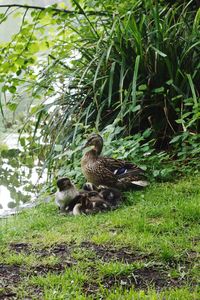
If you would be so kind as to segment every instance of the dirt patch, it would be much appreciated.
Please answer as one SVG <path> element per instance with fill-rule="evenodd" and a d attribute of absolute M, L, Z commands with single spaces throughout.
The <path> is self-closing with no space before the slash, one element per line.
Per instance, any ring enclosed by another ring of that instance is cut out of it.
<path fill-rule="evenodd" d="M 64 243 L 56 245 L 50 248 L 44 248 L 40 249 L 34 248 L 29 244 L 23 243 L 15 243 L 10 244 L 10 249 L 15 252 L 18 253 L 35 254 L 41 257 L 44 257 L 52 255 L 59 257 L 68 261 L 69 264 L 76 264 L 75 260 L 71 257 L 71 253 L 76 249 L 80 249 L 82 248 L 94 252 L 96 257 L 97 257 L 105 262 L 116 261 L 120 261 L 126 263 L 131 263 L 137 261 L 144 260 L 148 259 L 154 255 L 150 254 L 144 254 L 137 251 L 133 252 L 129 247 L 125 247 L 118 249 L 107 246 L 102 245 L 98 245 L 90 242 L 83 242 L 80 246 L 74 245 L 69 245 Z"/>
<path fill-rule="evenodd" d="M 39 265 L 34 268 L 32 268 L 31 273 L 31 275 L 35 276 L 36 274 L 36 276 L 41 275 L 46 275 L 48 273 L 52 273 L 59 274 L 63 272 L 65 270 L 66 266 L 63 264 L 57 264 L 53 265 Z"/>
<path fill-rule="evenodd" d="M 195 261 L 199 261 L 200 255 L 198 252 L 190 250 L 191 251 L 187 251 L 186 253 L 187 261 L 190 262 Z"/>
<path fill-rule="evenodd" d="M 12 291 L 8 289 L 4 289 L 3 291 L 0 291 L 0 299 L 7 300 L 17 300 L 17 296 L 15 292 L 12 292 Z"/>
<path fill-rule="evenodd" d="M 61 257 L 66 256 L 64 257 L 69 256 L 70 256 L 71 252 L 74 248 L 74 246 L 62 243 L 63 244 L 58 244 L 54 246 L 48 250 L 50 253 L 51 254 L 56 255 Z"/>
<path fill-rule="evenodd" d="M 65 268 L 69 266 L 64 263 L 63 264 L 47 265 L 39 265 L 33 268 L 30 269 L 32 270 L 25 269 L 25 267 L 20 265 L 14 265 L 0 264 L 0 299 L 7 300 L 7 299 L 12 300 L 19 299 L 15 290 L 20 282 L 21 282 L 25 281 L 27 277 L 32 276 L 41 276 L 45 275 L 49 273 L 61 274 L 65 269 Z M 26 300 L 31 299 L 32 299 L 32 296 L 36 296 L 37 299 L 42 299 L 43 292 L 41 288 L 37 286 L 29 286 L 28 289 L 28 293 L 30 292 L 31 297 L 26 297 Z"/>
<path fill-rule="evenodd" d="M 179 279 L 172 279 L 168 277 L 167 278 L 167 273 L 161 271 L 158 267 L 154 266 L 152 267 L 145 267 L 141 269 L 135 270 L 127 275 L 123 275 L 111 276 L 103 279 L 103 284 L 108 288 L 112 287 L 114 285 L 120 286 L 120 285 L 125 287 L 128 288 L 134 287 L 136 289 L 142 289 L 146 290 L 150 287 L 151 287 L 155 288 L 158 292 L 164 288 L 175 287 L 177 287 L 184 283 Z"/>
<path fill-rule="evenodd" d="M 190 238 L 190 242 L 191 240 L 194 245 L 198 245 L 200 241 L 200 237 L 199 236 L 195 236 L 195 237 Z"/>
<path fill-rule="evenodd" d="M 95 254 L 88 258 L 92 260 L 97 258 L 103 261 L 103 262 L 118 261 L 129 264 L 138 261 L 148 262 L 149 260 L 156 261 L 156 259 L 152 253 L 142 253 L 138 251 L 134 251 L 127 247 L 123 247 L 118 249 L 108 245 L 98 245 L 94 243 L 86 241 L 81 243 L 81 245 L 63 243 L 54 245 L 48 248 L 38 248 L 34 247 L 30 244 L 24 243 L 10 243 L 10 249 L 16 253 L 35 254 L 36 256 L 43 257 L 54 256 L 60 258 L 65 267 L 70 267 L 78 262 L 73 258 L 73 254 L 74 250 L 82 251 L 82 249 L 89 250 Z M 192 251 L 187 251 L 183 257 L 177 261 L 175 260 L 168 262 L 168 267 L 175 267 L 177 264 L 190 265 L 199 259 L 199 255 L 197 252 L 190 250 Z"/>
<path fill-rule="evenodd" d="M 44 257 L 53 256 L 58 257 L 62 259 L 62 262 L 65 267 L 69 267 L 74 264 L 76 264 L 76 261 L 70 256 L 71 252 L 74 248 L 74 246 L 73 245 L 63 244 L 65 243 L 54 245 L 53 247 L 47 248 L 36 248 L 31 245 L 32 244 L 22 243 L 11 243 L 9 246 L 12 251 L 18 253 L 24 253 L 28 255 L 33 254 L 40 257 Z"/>
<path fill-rule="evenodd" d="M 10 243 L 9 247 L 10 247 L 11 250 L 17 253 L 24 253 L 28 254 L 33 253 L 42 256 L 48 256 L 53 254 L 62 256 L 63 254 L 65 255 L 70 253 L 71 251 L 72 246 L 64 243 L 56 245 L 50 248 L 39 248 L 39 249 L 34 247 L 30 244 L 24 243 Z"/>
<path fill-rule="evenodd" d="M 8 265 L 0 264 L 0 288 L 2 288 L 6 287 L 10 285 L 14 285 L 20 281 L 21 274 L 21 270 L 20 266 L 16 265 Z"/>
<path fill-rule="evenodd" d="M 0 299 L 6 300 L 7 299 L 11 300 L 18 299 L 15 290 L 20 283 L 24 281 L 27 277 L 32 276 L 45 275 L 48 273 L 54 273 L 59 274 L 65 271 L 66 266 L 65 264 L 45 265 L 39 265 L 35 267 L 30 270 L 26 269 L 24 266 L 18 265 L 14 265 L 0 264 Z M 38 300 L 39 299 L 43 299 L 38 297 L 38 295 L 42 295 L 42 290 L 38 287 L 31 287 L 31 291 L 30 295 L 36 295 Z M 27 296 L 26 300 L 31 299 L 32 299 L 32 297 L 28 298 Z"/>
<path fill-rule="evenodd" d="M 10 243 L 9 247 L 10 247 L 11 250 L 17 253 L 26 252 L 24 253 L 29 253 L 31 252 L 31 248 L 30 244 L 24 243 Z"/>
<path fill-rule="evenodd" d="M 63 244 L 57 244 L 50 248 L 39 249 L 33 250 L 35 251 L 33 252 L 41 257 L 54 256 L 60 258 L 60 259 L 62 262 L 62 266 L 64 266 L 64 268 L 71 267 L 71 266 L 76 264 L 76 261 L 71 255 L 72 250 L 73 252 L 74 246 L 62 243 Z"/>
<path fill-rule="evenodd" d="M 30 270 L 28 266 L 16 265 L 0 264 L 0 299 L 7 299 L 12 300 L 17 299 L 17 295 L 15 291 L 17 287 L 20 283 L 26 281 L 27 277 L 34 276 L 44 276 L 50 273 L 61 274 L 66 269 L 77 263 L 70 255 L 70 254 L 74 246 L 62 243 L 54 246 L 50 248 L 37 248 L 31 244 L 25 243 L 10 243 L 9 247 L 11 251 L 20 254 L 24 254 L 28 255 L 33 254 L 38 257 L 38 265 L 30 268 Z M 58 263 L 53 265 L 43 264 L 39 264 L 40 258 L 45 258 L 50 256 L 54 256 L 61 259 L 62 263 Z M 37 299 L 42 299 L 42 295 L 43 293 L 41 287 L 33 286 L 28 289 L 28 294 L 37 296 Z M 26 300 L 33 298 L 31 297 L 27 297 Z"/>
<path fill-rule="evenodd" d="M 170 265 L 165 265 L 154 262 L 153 266 L 145 267 L 138 269 L 134 269 L 130 272 L 125 274 L 121 274 L 108 276 L 103 277 L 99 284 L 95 282 L 88 282 L 84 284 L 83 289 L 85 294 L 91 294 L 95 295 L 102 286 L 106 289 L 110 289 L 115 287 L 121 287 L 125 289 L 129 289 L 132 288 L 140 290 L 147 290 L 150 288 L 155 288 L 158 292 L 164 289 L 176 287 L 180 287 L 186 285 L 189 281 L 191 286 L 195 285 L 196 283 L 191 281 L 191 280 L 188 276 L 180 277 L 173 278 L 169 276 Z M 144 254 L 137 251 L 133 252 L 130 248 L 124 247 L 120 249 L 117 249 L 102 245 L 98 245 L 88 242 L 81 243 L 81 247 L 88 249 L 95 252 L 96 257 L 100 259 L 105 262 L 118 261 L 129 264 L 137 261 L 148 262 L 151 258 L 151 261 L 155 260 L 153 254 Z M 192 263 L 188 263 L 186 267 L 183 262 L 183 268 L 188 269 L 191 264 Z M 190 257 L 196 257 L 195 253 L 190 253 Z M 173 266 L 177 265 L 177 262 L 174 262 Z M 92 277 L 95 278 L 95 275 Z"/>
<path fill-rule="evenodd" d="M 144 254 L 137 251 L 133 252 L 129 247 L 125 247 L 118 249 L 102 245 L 98 245 L 90 242 L 83 242 L 80 246 L 74 245 L 69 245 L 64 243 L 56 245 L 50 248 L 37 249 L 28 244 L 22 243 L 10 244 L 10 249 L 15 252 L 18 253 L 35 254 L 41 257 L 46 257 L 52 255 L 59 257 L 69 266 L 77 262 L 72 258 L 71 254 L 75 249 L 79 249 L 83 248 L 84 249 L 89 250 L 95 253 L 95 257 L 106 262 L 114 261 L 118 261 L 126 263 L 131 263 L 137 261 L 146 260 L 154 256 L 151 254 Z"/>
<path fill-rule="evenodd" d="M 103 277 L 98 287 L 98 283 L 88 283 L 88 282 L 83 285 L 83 290 L 86 295 L 95 294 L 98 292 L 99 288 L 103 286 L 105 289 L 109 290 L 115 287 L 119 287 L 127 289 L 133 288 L 137 290 L 143 290 L 147 291 L 150 288 L 154 288 L 158 292 L 162 291 L 163 289 L 167 289 L 175 287 L 179 287 L 184 286 L 187 282 L 189 278 L 178 278 L 174 279 L 169 277 L 168 276 L 167 272 L 163 271 L 160 267 L 156 266 L 151 267 L 145 267 L 140 269 L 134 270 L 129 273 L 116 275 L 106 276 Z M 190 285 L 195 285 L 195 283 L 191 282 Z"/>
<path fill-rule="evenodd" d="M 30 269 L 24 267 L 15 265 L 0 265 L 0 288 L 5 289 L 0 293 L 4 293 L 2 298 L 2 294 L 0 294 L 0 299 L 13 299 L 17 299 L 16 294 L 12 291 L 12 287 L 15 287 L 28 276 L 44 276 L 49 273 L 61 274 L 66 269 L 78 263 L 73 257 L 74 250 L 88 250 L 95 254 L 90 256 L 86 256 L 85 260 L 89 260 L 95 262 L 96 259 L 106 262 L 118 261 L 126 264 L 130 264 L 139 261 L 146 263 L 151 262 L 151 267 L 149 264 L 139 269 L 133 269 L 129 272 L 125 274 L 110 275 L 102 277 L 95 268 L 95 266 L 91 266 L 87 270 L 91 275 L 91 281 L 87 282 L 83 285 L 83 293 L 87 295 L 96 295 L 102 286 L 108 290 L 115 287 L 121 287 L 125 289 L 135 288 L 136 289 L 147 290 L 150 288 L 155 288 L 158 292 L 163 289 L 183 286 L 191 282 L 190 285 L 195 285 L 188 276 L 172 278 L 169 274 L 169 271 L 171 267 L 175 268 L 177 262 L 173 261 L 173 266 L 156 263 L 155 257 L 151 253 L 145 254 L 138 251 L 134 251 L 128 247 L 124 247 L 119 249 L 114 248 L 108 245 L 99 245 L 89 242 L 84 242 L 80 245 L 61 243 L 48 248 L 35 248 L 30 244 L 22 243 L 10 244 L 10 249 L 16 253 L 35 254 L 39 258 L 53 256 L 60 258 L 61 263 L 58 263 L 54 265 L 39 265 Z M 196 252 L 192 251 L 187 252 L 186 260 L 182 262 L 184 268 L 190 269 L 192 261 L 196 260 Z M 42 300 L 42 290 L 37 286 L 35 287 L 29 287 L 32 289 L 29 295 L 40 295 Z"/>
<path fill-rule="evenodd" d="M 0 289 L 2 289 L 0 292 L 0 299 L 17 299 L 16 297 L 16 293 L 13 291 L 12 290 L 13 287 L 16 287 L 21 280 L 21 271 L 19 266 L 17 265 L 8 265 L 0 264 Z"/>
<path fill-rule="evenodd" d="M 154 256 L 151 254 L 145 254 L 141 253 L 138 251 L 133 252 L 130 248 L 125 247 L 118 249 L 102 245 L 97 245 L 93 243 L 87 242 L 82 242 L 81 247 L 94 251 L 97 257 L 105 262 L 116 261 L 124 262 L 125 263 L 129 263 L 129 264 L 134 262 L 137 261 L 145 260 L 150 258 Z"/>

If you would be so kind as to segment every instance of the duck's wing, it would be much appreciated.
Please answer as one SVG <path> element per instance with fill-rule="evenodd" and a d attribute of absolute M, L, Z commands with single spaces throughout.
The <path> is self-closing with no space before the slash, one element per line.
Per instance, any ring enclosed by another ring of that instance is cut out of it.
<path fill-rule="evenodd" d="M 128 187 L 137 186 L 144 187 L 148 185 L 148 181 L 144 180 L 145 175 L 143 170 L 132 163 L 122 160 L 104 157 L 98 159 L 98 163 L 104 168 L 104 171 L 105 177 L 112 178 L 115 183 L 116 187 L 121 188 L 123 189 Z"/>
<path fill-rule="evenodd" d="M 98 160 L 101 165 L 110 172 L 118 177 L 123 177 L 131 173 L 133 175 L 143 175 L 144 173 L 144 171 L 143 170 L 132 163 L 124 160 L 117 159 L 106 157 L 99 157 Z"/>

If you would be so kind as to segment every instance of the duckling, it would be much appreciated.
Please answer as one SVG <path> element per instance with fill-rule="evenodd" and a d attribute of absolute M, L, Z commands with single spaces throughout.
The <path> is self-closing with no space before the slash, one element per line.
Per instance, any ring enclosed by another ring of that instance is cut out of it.
<path fill-rule="evenodd" d="M 86 152 L 83 156 L 81 160 L 81 165 L 82 171 L 86 179 L 97 187 L 101 185 L 113 188 L 125 190 L 131 187 L 137 186 L 144 187 L 148 185 L 147 181 L 143 179 L 144 175 L 144 171 L 140 168 L 136 166 L 132 163 L 123 160 L 100 156 L 103 146 L 103 141 L 102 137 L 98 134 L 93 134 L 89 136 L 85 145 L 83 148 L 86 148 L 92 145 L 92 149 Z"/>
<path fill-rule="evenodd" d="M 58 180 L 57 181 L 57 185 L 58 189 L 56 193 L 55 194 L 55 202 L 56 204 L 62 212 L 65 212 L 69 204 L 75 197 L 79 195 L 79 192 L 75 186 L 70 180 L 70 179 L 65 177 Z"/>
<path fill-rule="evenodd" d="M 105 187 L 106 186 L 99 186 L 98 190 L 100 195 L 108 202 L 114 207 L 118 205 L 122 200 L 122 194 L 118 189 Z"/>
<path fill-rule="evenodd" d="M 83 194 L 76 197 L 77 202 L 74 206 L 72 212 L 72 213 L 74 216 L 82 214 L 85 214 L 87 209 L 87 211 L 88 211 L 92 209 L 93 207 L 92 202 L 90 202 L 86 194 Z"/>
<path fill-rule="evenodd" d="M 98 192 L 99 196 L 103 198 L 106 201 L 112 206 L 116 206 L 122 199 L 122 193 L 118 190 L 114 188 L 109 188 L 105 186 L 99 186 L 98 188 L 93 184 L 89 182 L 87 182 L 83 185 L 82 189 L 85 191 L 90 192 Z"/>
<path fill-rule="evenodd" d="M 76 187 L 70 180 L 70 179 L 65 177 L 58 180 L 57 183 L 58 190 L 55 195 L 55 202 L 61 211 L 62 212 L 67 212 L 70 214 L 77 215 L 81 213 L 89 214 L 101 211 L 110 208 L 110 203 L 105 200 L 97 191 L 92 191 L 88 192 L 84 191 L 79 191 Z"/>
<path fill-rule="evenodd" d="M 83 184 L 82 189 L 83 190 L 87 192 L 95 191 L 99 191 L 98 190 L 97 186 L 96 186 L 90 182 L 87 182 Z"/>
<path fill-rule="evenodd" d="M 72 214 L 74 215 L 87 214 L 91 214 L 103 211 L 110 208 L 110 204 L 99 196 L 98 194 L 86 193 L 80 193 L 74 200 L 76 199 L 76 203 L 73 208 L 72 210 Z"/>

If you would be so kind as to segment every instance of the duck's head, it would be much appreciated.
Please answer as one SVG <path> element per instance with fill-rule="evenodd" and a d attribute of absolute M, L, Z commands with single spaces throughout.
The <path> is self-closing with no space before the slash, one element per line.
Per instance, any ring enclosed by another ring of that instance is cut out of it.
<path fill-rule="evenodd" d="M 73 185 L 70 180 L 69 178 L 65 177 L 66 178 L 62 178 L 57 180 L 57 186 L 60 192 L 61 191 L 62 191 L 70 189 Z"/>
<path fill-rule="evenodd" d="M 96 191 L 98 190 L 96 186 L 90 182 L 85 182 L 87 183 L 83 184 L 82 189 L 87 192 Z"/>
<path fill-rule="evenodd" d="M 85 148 L 89 148 L 87 147 L 93 146 L 93 148 L 99 156 L 100 152 L 101 153 L 103 146 L 103 141 L 102 137 L 98 134 L 91 134 L 87 139 L 87 141 L 83 148 L 83 149 Z"/>

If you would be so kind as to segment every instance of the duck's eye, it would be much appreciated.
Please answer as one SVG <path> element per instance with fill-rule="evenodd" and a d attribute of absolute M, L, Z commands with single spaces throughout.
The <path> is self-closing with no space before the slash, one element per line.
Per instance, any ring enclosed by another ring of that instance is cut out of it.
<path fill-rule="evenodd" d="M 90 138 L 90 142 L 89 140 L 90 144 L 92 144 L 92 145 L 96 143 L 97 139 L 96 141 L 96 138 L 92 138 L 91 140 Z"/>
<path fill-rule="evenodd" d="M 68 180 L 63 183 L 66 185 L 70 185 L 70 180 L 69 182 Z"/>

